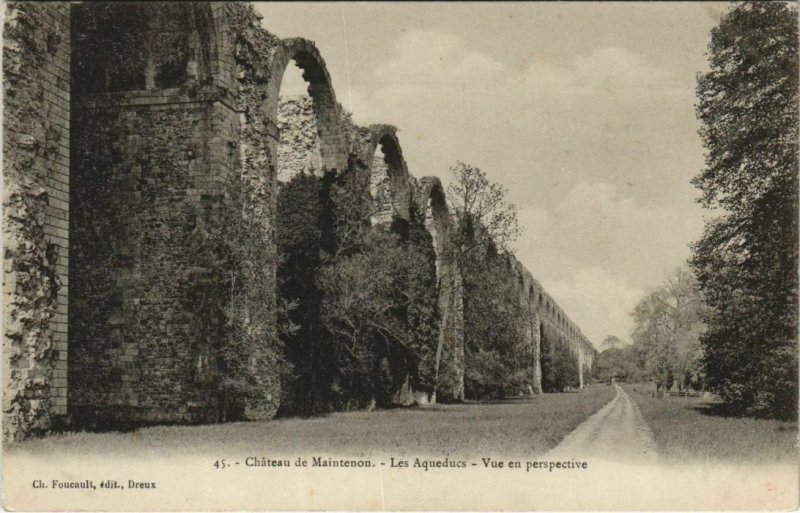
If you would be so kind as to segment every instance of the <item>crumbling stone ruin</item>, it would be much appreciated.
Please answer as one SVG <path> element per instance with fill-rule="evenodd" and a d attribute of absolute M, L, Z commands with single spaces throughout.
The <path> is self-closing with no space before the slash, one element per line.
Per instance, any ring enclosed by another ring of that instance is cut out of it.
<path fill-rule="evenodd" d="M 212 347 L 232 331 L 256 335 L 274 330 L 275 274 L 274 225 L 278 182 L 296 173 L 341 173 L 356 169 L 369 174 L 376 225 L 408 217 L 412 207 L 421 212 L 435 251 L 441 321 L 436 359 L 437 369 L 455 369 L 436 377 L 448 399 L 464 399 L 463 312 L 459 271 L 447 256 L 448 209 L 443 188 L 437 177 L 414 178 L 406 167 L 396 130 L 388 125 L 356 127 L 337 101 L 325 63 L 312 41 L 278 38 L 263 28 L 261 17 L 246 3 L 51 3 L 13 2 L 5 4 L 3 153 L 4 305 L 4 440 L 17 440 L 64 425 L 133 425 L 164 422 L 217 422 L 224 400 L 212 383 L 218 362 Z M 583 370 L 592 366 L 594 347 L 522 265 L 511 258 L 508 271 L 518 276 L 520 300 L 529 315 L 522 319 L 530 346 L 530 370 L 534 392 L 541 392 L 540 347 L 543 334 L 569 342 Z M 243 357 L 260 394 L 245 406 L 245 418 L 268 419 L 277 411 L 280 385 L 271 370 L 270 348 L 257 348 Z M 247 222 L 250 246 L 245 263 L 263 269 L 256 280 L 245 272 L 232 277 L 219 265 L 219 249 L 241 223 Z M 279 100 L 283 72 L 292 63 L 302 68 L 311 99 Z M 437 400 L 398 390 L 398 402 Z M 232 325 L 221 317 L 235 306 L 241 313 Z M 237 279 L 237 296 L 230 296 L 230 284 Z"/>

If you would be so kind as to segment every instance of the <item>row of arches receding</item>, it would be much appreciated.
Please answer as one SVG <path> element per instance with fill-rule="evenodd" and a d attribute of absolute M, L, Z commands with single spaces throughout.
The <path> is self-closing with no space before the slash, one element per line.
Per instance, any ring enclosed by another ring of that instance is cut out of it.
<path fill-rule="evenodd" d="M 272 80 L 280 83 L 266 103 L 268 111 L 275 118 L 278 129 L 277 149 L 273 157 L 278 189 L 276 219 L 279 260 L 277 273 L 280 302 L 292 308 L 286 314 L 296 330 L 282 337 L 292 371 L 282 408 L 290 413 L 309 413 L 369 402 L 405 404 L 429 398 L 435 391 L 433 355 L 442 342 L 440 332 L 422 329 L 423 325 L 440 325 L 450 304 L 440 298 L 448 217 L 444 192 L 438 180 L 425 179 L 419 188 L 411 179 L 394 126 L 372 125 L 362 129 L 351 124 L 338 104 L 325 63 L 312 43 L 301 39 L 284 40 L 272 60 Z M 382 304 L 381 292 L 370 288 L 373 276 L 364 276 L 350 263 L 363 262 L 389 268 L 369 270 L 393 276 L 429 304 L 427 309 L 401 298 L 387 306 L 389 314 L 364 313 L 371 324 L 394 323 L 392 327 L 347 328 L 360 322 L 347 317 L 347 302 L 340 297 L 351 293 L 365 296 L 358 300 Z M 375 258 L 371 251 L 376 243 L 382 251 L 395 252 L 395 261 Z M 353 348 L 343 343 L 344 333 L 353 338 Z M 394 337 L 392 332 L 415 333 L 414 337 Z M 408 266 L 408 258 L 417 258 L 415 266 Z M 428 311 L 428 319 L 420 319 L 420 311 Z M 371 329 L 373 341 L 363 333 Z M 373 368 L 360 373 L 365 365 Z M 338 282 L 331 284 L 332 273 Z"/>

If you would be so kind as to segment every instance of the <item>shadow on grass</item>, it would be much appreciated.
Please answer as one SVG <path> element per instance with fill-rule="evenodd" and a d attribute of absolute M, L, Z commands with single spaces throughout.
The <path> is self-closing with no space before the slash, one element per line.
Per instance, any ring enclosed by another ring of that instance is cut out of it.
<path fill-rule="evenodd" d="M 557 396 L 569 394 L 550 393 L 539 396 L 517 396 L 494 399 L 473 399 L 464 401 L 402 406 L 398 405 L 373 409 L 346 409 L 311 413 L 281 412 L 268 422 L 278 425 L 287 422 L 302 420 L 318 421 L 349 414 L 374 415 L 380 416 L 406 412 L 417 414 L 450 414 L 454 413 L 467 414 L 482 407 L 535 405 L 545 396 Z M 248 426 L 258 425 L 261 421 L 232 420 L 225 422 L 195 423 L 183 422 L 82 422 L 59 426 L 50 432 L 57 435 L 96 434 L 112 435 L 117 434 L 138 436 L 152 429 L 173 428 L 225 429 L 235 425 Z"/>
<path fill-rule="evenodd" d="M 716 417 L 731 418 L 744 418 L 745 416 L 732 410 L 726 405 L 723 403 L 706 403 L 692 406 L 691 409 L 703 415 Z"/>
<path fill-rule="evenodd" d="M 779 426 L 779 430 L 786 430 L 795 429 L 790 424 L 797 419 L 791 418 L 783 418 L 774 416 L 749 414 L 733 408 L 722 402 L 714 402 L 696 405 L 690 408 L 704 415 L 713 417 L 730 418 L 764 420 L 770 420 L 778 422 L 785 422 L 788 426 Z"/>
<path fill-rule="evenodd" d="M 493 399 L 471 400 L 467 400 L 462 403 L 452 403 L 455 404 L 478 405 L 493 405 L 514 404 L 518 404 L 528 402 L 533 402 L 534 398 L 530 396 L 520 396 L 516 397 L 510 397 Z"/>

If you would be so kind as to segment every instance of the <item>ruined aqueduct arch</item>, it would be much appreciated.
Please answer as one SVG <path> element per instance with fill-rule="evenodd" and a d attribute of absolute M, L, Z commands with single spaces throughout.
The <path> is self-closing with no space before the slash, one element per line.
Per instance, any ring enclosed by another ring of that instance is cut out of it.
<path fill-rule="evenodd" d="M 424 224 L 434 241 L 434 249 L 437 255 L 437 276 L 441 276 L 443 271 L 440 267 L 440 261 L 448 260 L 452 257 L 448 254 L 450 241 L 448 237 L 450 226 L 450 216 L 443 187 L 438 177 L 423 177 L 418 184 L 418 210 L 421 214 Z"/>
<path fill-rule="evenodd" d="M 417 182 L 417 210 L 422 217 L 425 228 L 432 237 L 436 260 L 436 271 L 439 294 L 438 306 L 441 317 L 438 343 L 435 358 L 436 379 L 439 384 L 440 399 L 453 400 L 464 400 L 464 361 L 465 355 L 463 313 L 463 290 L 461 276 L 454 259 L 450 229 L 450 216 L 443 187 L 438 177 L 424 177 Z"/>
<path fill-rule="evenodd" d="M 368 137 L 363 154 L 363 161 L 366 165 L 370 176 L 370 194 L 376 205 L 377 212 L 373 215 L 373 224 L 391 223 L 395 217 L 410 222 L 411 189 L 408 169 L 396 133 L 396 128 L 390 125 L 378 124 L 367 127 Z"/>
<path fill-rule="evenodd" d="M 269 118 L 273 120 L 277 119 L 281 88 L 283 76 L 290 62 L 294 61 L 303 71 L 302 75 L 308 84 L 308 92 L 312 100 L 318 135 L 319 147 L 324 168 L 331 172 L 341 172 L 347 169 L 348 155 L 347 146 L 342 132 L 340 107 L 337 102 L 331 79 L 324 60 L 313 42 L 300 38 L 289 38 L 281 41 L 271 57 L 269 68 L 269 80 L 266 104 L 266 111 Z"/>

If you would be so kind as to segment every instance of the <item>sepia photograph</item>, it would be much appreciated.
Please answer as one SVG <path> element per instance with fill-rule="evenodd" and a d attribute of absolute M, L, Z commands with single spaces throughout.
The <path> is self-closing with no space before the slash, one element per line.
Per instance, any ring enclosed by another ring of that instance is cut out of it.
<path fill-rule="evenodd" d="M 798 428 L 798 3 L 774 1 L 708 2 L 58 2 L 4 1 L 2 30 L 3 322 L 2 505 L 8 511 L 782 511 L 800 508 Z"/>

